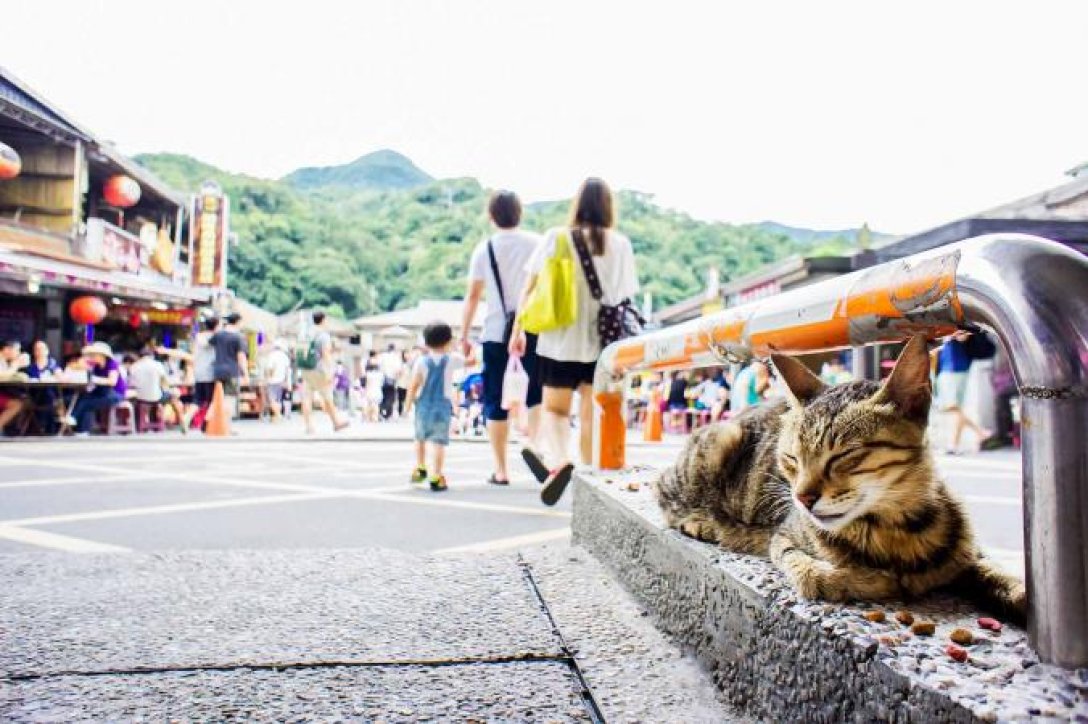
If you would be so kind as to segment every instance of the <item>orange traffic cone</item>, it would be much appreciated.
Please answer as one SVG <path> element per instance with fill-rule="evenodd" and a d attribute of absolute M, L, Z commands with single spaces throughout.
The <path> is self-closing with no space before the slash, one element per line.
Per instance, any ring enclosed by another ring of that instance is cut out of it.
<path fill-rule="evenodd" d="M 643 430 L 643 435 L 644 441 L 651 442 L 660 442 L 663 438 L 663 424 L 659 390 L 654 389 L 651 393 Z"/>
<path fill-rule="evenodd" d="M 213 396 L 206 419 L 205 430 L 205 436 L 230 436 L 230 414 L 226 407 L 223 383 L 216 381 Z"/>

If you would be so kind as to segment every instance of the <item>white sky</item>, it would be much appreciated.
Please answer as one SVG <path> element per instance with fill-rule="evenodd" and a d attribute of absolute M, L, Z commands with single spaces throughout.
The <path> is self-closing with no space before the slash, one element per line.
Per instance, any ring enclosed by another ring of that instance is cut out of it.
<path fill-rule="evenodd" d="M 398 149 L 435 176 L 476 176 L 487 185 L 512 187 L 530 200 L 568 197 L 586 174 L 601 175 L 617 187 L 653 192 L 661 203 L 704 217 L 741 222 L 767 219 L 820 228 L 849 227 L 868 221 L 876 230 L 911 232 L 1059 184 L 1064 171 L 1088 159 L 1088 2 L 885 1 L 599 2 L 588 0 L 514 0 L 307 2 L 18 0 L 4 4 L 0 62 L 84 125 L 131 153 L 164 150 L 187 153 L 230 170 L 275 178 L 299 166 L 341 164 L 380 147 Z"/>

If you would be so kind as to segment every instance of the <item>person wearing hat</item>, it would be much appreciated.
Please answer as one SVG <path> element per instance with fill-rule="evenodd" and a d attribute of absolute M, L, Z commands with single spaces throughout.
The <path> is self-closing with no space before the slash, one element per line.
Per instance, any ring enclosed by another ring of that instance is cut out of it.
<path fill-rule="evenodd" d="M 84 347 L 82 353 L 83 366 L 88 369 L 89 390 L 80 397 L 73 410 L 69 424 L 75 424 L 76 436 L 88 436 L 95 413 L 100 410 L 112 408 L 124 400 L 126 391 L 126 383 L 120 371 L 120 365 L 113 357 L 112 350 L 106 342 L 95 342 Z"/>

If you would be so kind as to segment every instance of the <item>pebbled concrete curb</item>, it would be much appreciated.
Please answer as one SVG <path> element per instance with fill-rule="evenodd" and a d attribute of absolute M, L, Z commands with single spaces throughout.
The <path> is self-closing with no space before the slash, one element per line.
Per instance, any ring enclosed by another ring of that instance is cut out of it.
<path fill-rule="evenodd" d="M 980 615 L 961 602 L 943 596 L 917 603 L 884 605 L 888 620 L 876 624 L 862 617 L 862 608 L 801 600 L 768 562 L 694 541 L 665 528 L 650 488 L 655 474 L 645 468 L 620 475 L 580 473 L 575 480 L 574 541 L 598 557 L 651 612 L 659 626 L 696 652 L 729 702 L 750 715 L 774 721 L 819 721 L 966 722 L 1047 718 L 1077 719 L 1088 715 L 1088 670 L 1068 671 L 1038 664 L 1023 631 L 1007 625 L 999 635 L 980 631 L 974 621 Z M 955 663 L 944 652 L 951 629 L 969 626 L 978 636 L 967 663 Z M 937 624 L 936 636 L 914 636 L 891 615 L 903 607 Z"/>

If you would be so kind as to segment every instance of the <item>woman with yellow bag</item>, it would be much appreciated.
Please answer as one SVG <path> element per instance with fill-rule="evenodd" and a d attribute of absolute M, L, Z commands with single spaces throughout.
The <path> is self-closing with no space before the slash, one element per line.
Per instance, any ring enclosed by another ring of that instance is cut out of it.
<path fill-rule="evenodd" d="M 575 391 L 579 394 L 580 456 L 582 464 L 591 463 L 592 419 L 592 385 L 595 366 L 602 349 L 598 320 L 602 305 L 617 307 L 628 304 L 638 291 L 638 279 L 630 239 L 615 230 L 614 195 L 603 179 L 589 178 L 582 185 L 573 202 L 570 225 L 550 230 L 527 266 L 528 278 L 518 307 L 521 311 L 509 342 L 511 354 L 521 354 L 526 346 L 525 331 L 538 333 L 538 367 L 543 388 L 543 415 L 540 434 L 543 457 L 526 448 L 521 454 L 537 479 L 545 484 L 540 496 L 545 504 L 553 505 L 559 500 L 574 471 L 570 448 L 570 416 Z"/>

